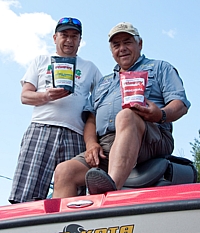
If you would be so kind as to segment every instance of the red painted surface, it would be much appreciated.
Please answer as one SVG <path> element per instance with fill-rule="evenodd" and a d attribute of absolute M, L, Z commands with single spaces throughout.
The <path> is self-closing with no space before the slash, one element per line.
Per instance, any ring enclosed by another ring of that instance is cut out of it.
<path fill-rule="evenodd" d="M 103 208 L 122 206 L 137 205 L 164 202 L 174 201 L 189 200 L 200 199 L 200 183 L 198 184 L 191 184 L 183 185 L 169 186 L 146 188 L 138 189 L 122 190 L 99 195 L 95 195 L 76 197 L 71 198 L 55 199 L 49 199 L 40 201 L 30 202 L 12 205 L 4 206 L 0 207 L 0 221 L 5 220 L 17 218 L 21 218 L 33 216 L 40 216 L 45 214 L 49 214 L 63 212 L 72 212 L 89 210 Z M 79 208 L 69 208 L 67 205 L 72 202 L 78 203 L 83 200 L 84 201 L 89 200 L 93 202 L 93 204 L 87 207 Z"/>

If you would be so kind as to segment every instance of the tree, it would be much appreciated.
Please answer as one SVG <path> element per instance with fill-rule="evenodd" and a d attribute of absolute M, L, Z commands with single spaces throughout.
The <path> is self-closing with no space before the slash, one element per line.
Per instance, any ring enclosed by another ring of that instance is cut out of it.
<path fill-rule="evenodd" d="M 197 182 L 200 182 L 200 142 L 199 140 L 195 138 L 194 141 L 194 143 L 189 142 L 191 143 L 190 144 L 192 147 L 192 152 L 191 150 L 192 155 L 194 158 L 194 164 L 197 170 L 198 175 Z M 198 131 L 199 135 L 199 139 L 200 137 L 200 130 Z"/>

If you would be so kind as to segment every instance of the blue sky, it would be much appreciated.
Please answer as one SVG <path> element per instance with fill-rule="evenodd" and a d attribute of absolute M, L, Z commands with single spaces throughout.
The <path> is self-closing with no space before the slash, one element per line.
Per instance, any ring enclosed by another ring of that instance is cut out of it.
<path fill-rule="evenodd" d="M 93 61 L 99 68 L 104 75 L 111 73 L 115 63 L 110 52 L 108 40 L 108 33 L 110 29 L 118 23 L 123 21 L 130 22 L 138 29 L 140 34 L 143 39 L 143 48 L 142 52 L 149 58 L 159 59 L 168 61 L 176 67 L 184 83 L 187 95 L 192 105 L 187 115 L 178 121 L 174 123 L 175 148 L 173 154 L 193 159 L 190 152 L 191 148 L 190 142 L 194 142 L 194 138 L 198 138 L 200 107 L 199 100 L 200 74 L 199 69 L 200 53 L 200 31 L 199 27 L 200 21 L 199 12 L 200 6 L 200 2 L 195 0 L 187 1 L 170 0 L 166 1 L 158 0 L 145 0 L 141 1 L 129 0 L 103 0 L 99 1 L 89 0 L 84 1 L 80 0 L 72 1 L 58 0 L 43 1 L 39 0 L 29 1 L 25 0 L 17 1 L 14 0 L 10 1 L 0 0 L 0 20 L 1 24 L 0 29 L 0 84 L 1 88 L 0 95 L 0 104 L 1 108 L 0 121 L 0 185 L 1 189 L 0 194 L 0 206 L 9 204 L 7 200 L 8 198 L 11 186 L 11 181 L 7 179 L 1 178 L 1 176 L 12 178 L 17 161 L 21 139 L 24 132 L 30 123 L 32 111 L 32 106 L 21 105 L 20 98 L 21 91 L 20 80 L 24 74 L 30 61 L 38 54 L 48 54 L 55 52 L 55 48 L 52 37 L 56 23 L 61 18 L 65 16 L 75 17 L 81 20 L 83 24 L 83 34 L 81 46 L 79 50 L 79 55 L 85 59 Z"/>

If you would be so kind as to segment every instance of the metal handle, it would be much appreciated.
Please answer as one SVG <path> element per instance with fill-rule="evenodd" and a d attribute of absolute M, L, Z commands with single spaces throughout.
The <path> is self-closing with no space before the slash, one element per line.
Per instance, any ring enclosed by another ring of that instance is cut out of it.
<path fill-rule="evenodd" d="M 89 200 L 79 200 L 81 201 L 76 201 L 68 203 L 67 206 L 69 208 L 82 208 L 90 206 L 93 204 L 93 201 Z"/>

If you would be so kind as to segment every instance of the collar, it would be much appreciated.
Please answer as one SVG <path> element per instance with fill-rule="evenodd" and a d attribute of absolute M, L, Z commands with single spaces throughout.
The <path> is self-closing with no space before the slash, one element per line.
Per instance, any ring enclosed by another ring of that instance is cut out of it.
<path fill-rule="evenodd" d="M 52 56 L 54 56 L 61 57 L 56 51 Z M 75 56 L 78 57 L 78 55 Z"/>
<path fill-rule="evenodd" d="M 139 63 L 145 58 L 145 55 L 141 55 L 138 59 L 128 70 L 129 71 L 134 70 L 134 69 L 138 64 Z M 116 64 L 113 70 L 115 72 L 120 72 L 121 67 L 117 64 L 117 66 Z"/>

